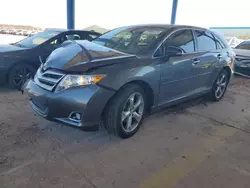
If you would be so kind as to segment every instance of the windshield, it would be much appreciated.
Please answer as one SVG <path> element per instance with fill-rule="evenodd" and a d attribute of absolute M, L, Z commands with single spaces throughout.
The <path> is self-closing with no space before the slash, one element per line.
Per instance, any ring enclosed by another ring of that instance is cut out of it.
<path fill-rule="evenodd" d="M 15 45 L 19 45 L 17 46 L 31 48 L 41 44 L 45 42 L 51 38 L 59 34 L 59 32 L 51 31 L 44 31 L 46 32 L 41 32 L 29 37 L 22 40 L 14 44 Z"/>
<path fill-rule="evenodd" d="M 165 30 L 165 28 L 157 27 L 144 27 L 132 28 L 122 27 L 124 28 L 119 28 L 106 33 L 93 41 L 94 42 L 100 45 L 114 49 L 125 53 L 134 54 L 138 54 L 144 51 L 149 49 L 157 40 Z"/>

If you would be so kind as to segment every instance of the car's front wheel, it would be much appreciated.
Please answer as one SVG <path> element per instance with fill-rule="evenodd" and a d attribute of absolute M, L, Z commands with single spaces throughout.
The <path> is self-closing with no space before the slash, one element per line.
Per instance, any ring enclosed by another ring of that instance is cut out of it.
<path fill-rule="evenodd" d="M 36 71 L 36 69 L 32 66 L 28 64 L 19 64 L 15 66 L 10 70 L 8 77 L 8 82 L 9 86 L 16 89 L 20 89 L 20 88 L 25 81 L 29 78 L 33 77 Z"/>
<path fill-rule="evenodd" d="M 211 99 L 214 101 L 218 101 L 222 99 L 225 93 L 230 79 L 230 75 L 228 73 L 224 68 L 219 74 L 213 86 L 211 93 Z"/>
<path fill-rule="evenodd" d="M 128 138 L 134 135 L 138 130 L 142 121 L 146 107 L 146 97 L 145 93 L 143 89 L 137 85 L 133 84 L 128 84 L 128 85 L 120 90 L 109 103 L 108 106 L 105 111 L 104 118 L 104 125 L 108 132 L 122 138 Z"/>

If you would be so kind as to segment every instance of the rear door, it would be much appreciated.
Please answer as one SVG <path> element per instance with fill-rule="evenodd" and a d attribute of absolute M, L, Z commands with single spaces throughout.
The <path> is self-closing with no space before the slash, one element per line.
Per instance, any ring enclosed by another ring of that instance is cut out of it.
<path fill-rule="evenodd" d="M 213 74 L 215 69 L 216 71 L 216 66 L 218 62 L 218 60 L 222 59 L 223 54 L 221 53 L 221 49 L 218 49 L 215 38 L 214 37 L 211 32 L 210 32 L 206 30 L 194 30 L 195 38 L 196 36 L 197 52 L 198 57 L 199 55 L 199 60 L 194 66 L 198 71 L 199 69 L 199 76 L 200 92 L 205 91 L 210 89 L 212 85 L 211 82 L 213 82 Z"/>
<path fill-rule="evenodd" d="M 158 100 L 158 104 L 161 105 L 167 103 L 176 101 L 180 99 L 185 98 L 195 93 L 199 86 L 199 82 L 198 78 L 200 70 L 194 64 L 199 60 L 199 56 L 195 51 L 195 44 L 193 35 L 192 30 L 188 29 L 183 29 L 178 31 L 177 31 L 170 36 L 161 46 L 156 53 L 159 56 L 161 53 L 165 55 L 159 59 L 162 61 L 161 75 L 160 84 L 160 91 Z M 170 48 L 177 48 L 182 50 L 184 54 L 180 55 L 171 57 L 165 56 L 167 52 L 163 49 L 168 49 Z"/>

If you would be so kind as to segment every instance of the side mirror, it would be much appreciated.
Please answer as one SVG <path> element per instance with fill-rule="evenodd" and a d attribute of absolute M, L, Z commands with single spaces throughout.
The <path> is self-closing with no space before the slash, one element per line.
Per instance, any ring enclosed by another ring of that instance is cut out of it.
<path fill-rule="evenodd" d="M 185 53 L 184 52 L 181 48 L 173 47 L 169 46 L 171 47 L 167 47 L 166 49 L 166 53 L 165 53 L 168 57 L 181 56 Z"/>

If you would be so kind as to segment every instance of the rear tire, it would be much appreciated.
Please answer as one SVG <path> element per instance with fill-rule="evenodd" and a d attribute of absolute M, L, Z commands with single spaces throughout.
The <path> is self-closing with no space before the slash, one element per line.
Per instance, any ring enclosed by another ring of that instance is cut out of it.
<path fill-rule="evenodd" d="M 19 65 L 15 65 L 10 71 L 8 77 L 8 83 L 9 87 L 17 89 L 20 89 L 22 85 L 27 79 L 33 77 L 35 75 L 36 71 L 36 69 L 32 66 L 28 64 L 17 64 Z"/>
<path fill-rule="evenodd" d="M 127 84 L 124 88 L 120 89 L 116 95 L 112 98 L 104 112 L 104 126 L 109 133 L 122 138 L 128 138 L 134 135 L 139 129 L 145 112 L 146 106 L 146 94 L 142 88 L 135 84 Z"/>
<path fill-rule="evenodd" d="M 229 82 L 230 76 L 226 70 L 224 68 L 219 74 L 213 85 L 212 91 L 210 93 L 210 99 L 213 101 L 220 101 L 224 96 L 227 89 L 228 84 Z"/>

